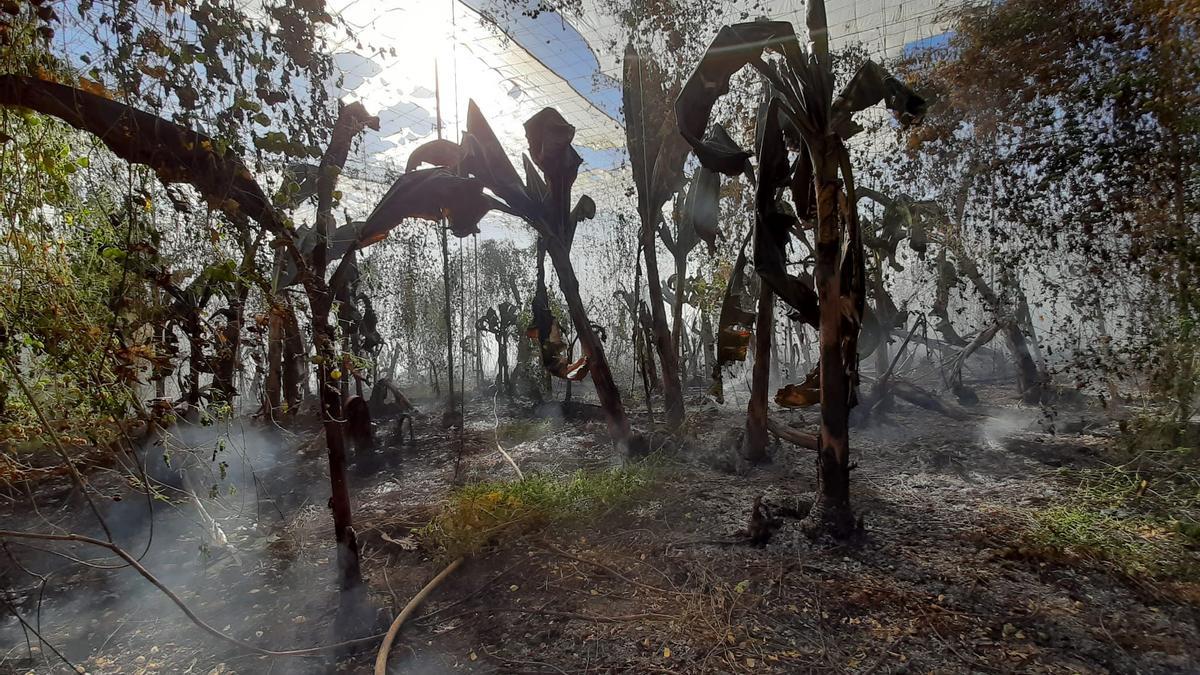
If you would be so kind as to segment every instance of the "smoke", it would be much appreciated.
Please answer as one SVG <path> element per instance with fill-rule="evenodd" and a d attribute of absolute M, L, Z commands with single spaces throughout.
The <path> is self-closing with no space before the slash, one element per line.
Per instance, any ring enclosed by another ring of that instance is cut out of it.
<path fill-rule="evenodd" d="M 335 640 L 320 627 L 333 624 L 317 616 L 332 606 L 334 552 L 329 534 L 328 493 L 323 453 L 303 451 L 313 430 L 297 433 L 250 424 L 245 420 L 200 420 L 181 422 L 161 437 L 145 441 L 136 453 L 153 496 L 148 503 L 142 472 L 127 456 L 119 472 L 92 477 L 96 500 L 117 542 L 212 626 L 242 640 L 274 648 L 312 645 Z M 93 672 L 132 672 L 155 662 L 152 644 L 213 645 L 162 593 L 132 569 L 93 569 L 45 552 L 10 542 L 12 557 L 3 570 L 10 602 L 67 658 Z M 34 494 L 41 514 L 55 521 L 56 529 L 104 537 L 87 507 L 41 491 Z M 11 612 L 0 626 L 0 637 L 18 659 L 25 655 L 25 634 Z M 97 565 L 112 565 L 115 559 L 94 547 L 43 545 Z M 19 512 L 5 515 L 5 528 L 51 532 L 50 527 Z M 132 662 L 89 663 L 89 657 L 102 651 L 108 658 L 127 653 Z M 49 650 L 42 650 L 37 667 L 64 667 Z M 17 564 L 46 578 L 45 583 L 21 571 Z M 159 664 L 168 671 L 181 664 Z M 285 632 L 271 626 L 289 626 Z"/>
<path fill-rule="evenodd" d="M 1006 441 L 1016 435 L 1036 426 L 1040 420 L 1040 415 L 1038 411 L 1029 409 L 1008 409 L 987 418 L 979 427 L 979 433 L 981 440 L 994 450 L 1004 450 Z"/>

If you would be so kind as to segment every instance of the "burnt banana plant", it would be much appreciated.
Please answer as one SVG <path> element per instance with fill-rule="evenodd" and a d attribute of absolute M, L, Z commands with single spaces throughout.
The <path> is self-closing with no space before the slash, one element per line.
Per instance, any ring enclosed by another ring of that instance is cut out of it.
<path fill-rule="evenodd" d="M 642 54 L 631 42 L 626 48 L 624 56 L 623 103 L 626 122 L 625 129 L 639 212 L 641 246 L 644 256 L 649 295 L 653 343 L 661 363 L 664 403 L 668 428 L 678 429 L 685 419 L 678 350 L 678 336 L 673 337 L 667 323 L 657 255 L 656 237 L 664 224 L 663 208 L 682 184 L 684 163 L 689 149 L 670 116 L 671 99 L 674 94 L 663 69 L 654 59 Z M 676 330 L 680 328 L 681 321 L 676 321 Z"/>
<path fill-rule="evenodd" d="M 329 456 L 332 507 L 340 583 L 344 590 L 357 592 L 346 598 L 361 598 L 363 588 L 357 539 L 352 526 L 352 513 L 346 474 L 342 398 L 338 389 L 337 350 L 329 315 L 335 296 L 350 273 L 345 256 L 331 277 L 327 279 L 335 186 L 355 136 L 379 122 L 357 103 L 342 107 L 317 171 L 315 187 L 318 204 L 312 251 L 302 251 L 296 240 L 296 228 L 267 195 L 241 159 L 203 134 L 152 114 L 81 89 L 28 76 L 0 75 L 0 106 L 25 108 L 60 119 L 74 128 L 96 135 L 119 159 L 151 168 L 164 184 L 187 183 L 238 227 L 257 226 L 275 238 L 275 246 L 284 250 L 294 264 L 308 300 L 321 385 L 321 416 Z M 359 249 L 381 240 L 405 218 L 449 219 L 452 230 L 461 237 L 477 230 L 477 223 L 493 205 L 480 182 L 437 168 L 402 174 L 355 234 L 348 247 Z"/>
<path fill-rule="evenodd" d="M 675 265 L 675 273 L 668 281 L 668 285 L 674 291 L 672 332 L 675 352 L 682 354 L 684 341 L 683 304 L 687 301 L 685 297 L 687 286 L 687 258 L 702 240 L 706 243 L 710 252 L 715 252 L 716 240 L 719 230 L 720 174 L 702 167 L 695 171 L 686 190 L 677 192 L 673 212 L 676 227 L 673 235 L 664 222 L 659 225 L 659 237 L 673 257 Z"/>
<path fill-rule="evenodd" d="M 418 148 L 410 160 L 410 168 L 424 162 L 451 168 L 459 174 L 480 181 L 497 199 L 493 207 L 522 219 L 534 229 L 539 239 L 539 271 L 543 269 L 542 258 L 548 255 L 556 271 L 571 321 L 582 347 L 584 362 L 568 365 L 559 374 L 576 380 L 579 368 L 587 368 L 591 375 L 612 436 L 629 451 L 639 452 L 644 441 L 633 435 L 601 341 L 588 318 L 570 256 L 577 226 L 581 221 L 595 217 L 595 203 L 586 194 L 573 203 L 571 190 L 583 160 L 572 146 L 576 129 L 555 110 L 547 107 L 524 123 L 530 153 L 523 157 L 525 179 L 521 178 L 495 134 L 475 103 L 471 101 L 468 106 L 467 129 L 460 144 L 439 140 Z M 556 331 L 546 296 L 543 273 L 539 272 L 539 289 L 534 304 L 534 323 L 543 346 L 543 360 L 552 355 L 555 364 L 561 354 L 556 343 L 548 342 Z"/>
<path fill-rule="evenodd" d="M 766 79 L 767 100 L 757 128 L 757 176 L 753 255 L 754 269 L 767 287 L 791 308 L 793 317 L 819 329 L 821 429 L 817 458 L 819 494 L 804 526 L 808 532 L 848 536 L 856 526 L 850 503 L 848 416 L 854 403 L 858 377 L 857 344 L 864 309 L 865 291 L 863 243 L 857 215 L 855 188 L 845 141 L 860 129 L 852 119 L 853 114 L 883 101 L 903 126 L 921 120 L 925 102 L 874 62 L 866 62 L 841 92 L 836 94 L 824 2 L 815 0 L 807 5 L 808 44 L 802 46 L 789 22 L 743 23 L 722 27 L 676 101 L 676 115 L 682 134 L 704 166 L 732 177 L 747 172 L 752 154 L 730 143 L 704 139 L 715 102 L 728 91 L 731 76 L 748 65 Z M 786 246 L 795 235 L 815 238 L 815 289 L 805 278 L 789 273 Z M 784 190 L 791 190 L 792 208 L 781 201 Z"/>
<path fill-rule="evenodd" d="M 498 353 L 497 386 L 503 388 L 508 397 L 512 395 L 512 382 L 508 367 L 508 349 L 509 339 L 518 323 L 518 307 L 510 302 L 504 301 L 496 308 L 489 308 L 483 317 L 478 318 L 475 326 L 478 331 L 485 332 L 492 334 L 497 342 Z"/>

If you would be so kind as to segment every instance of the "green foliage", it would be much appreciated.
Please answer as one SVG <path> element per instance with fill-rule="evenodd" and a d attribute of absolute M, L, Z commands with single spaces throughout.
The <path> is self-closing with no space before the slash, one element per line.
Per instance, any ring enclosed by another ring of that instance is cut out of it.
<path fill-rule="evenodd" d="M 136 361 L 152 353 L 132 335 L 146 316 L 145 298 L 131 287 L 119 261 L 105 253 L 125 240 L 108 216 L 113 206 L 102 191 L 89 190 L 89 199 L 80 197 L 80 168 L 89 166 L 88 157 L 72 150 L 88 147 L 37 116 L 0 112 L 0 126 L 13 141 L 5 144 L 0 155 L 0 182 L 20 188 L 4 191 L 0 225 L 0 313 L 0 353 L 12 360 L 49 418 L 64 421 L 62 437 L 68 444 L 101 443 L 111 439 L 113 420 L 122 417 L 130 401 L 127 387 L 137 368 Z M 11 373 L 0 374 L 0 436 L 14 445 L 47 440 L 28 400 L 11 381 Z M 109 341 L 114 329 L 129 336 L 121 345 Z"/>
<path fill-rule="evenodd" d="M 1126 575 L 1159 579 L 1200 580 L 1200 482 L 1193 450 L 1175 449 L 1138 455 L 1137 461 L 1159 470 L 1146 472 L 1132 468 L 1133 464 L 1082 472 L 1078 487 L 1068 500 L 1035 512 L 1030 534 L 1033 544 L 1061 556 L 1094 560 L 1111 565 Z"/>
<path fill-rule="evenodd" d="M 419 534 L 427 541 L 454 556 L 470 554 L 503 539 L 513 537 L 549 525 L 593 518 L 598 514 L 625 505 L 653 483 L 654 473 L 652 464 L 643 463 L 604 471 L 578 471 L 565 478 L 539 473 L 514 482 L 482 482 L 462 488 L 452 496 L 444 508 Z"/>

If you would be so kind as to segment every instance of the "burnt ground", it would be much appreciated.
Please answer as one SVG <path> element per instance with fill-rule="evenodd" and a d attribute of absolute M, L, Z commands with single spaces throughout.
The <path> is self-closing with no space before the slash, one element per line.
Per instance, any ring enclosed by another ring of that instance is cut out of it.
<path fill-rule="evenodd" d="M 954 420 L 904 405 L 851 436 L 857 463 L 852 490 L 865 530 L 851 542 L 811 542 L 799 533 L 798 521 L 787 517 L 766 548 L 745 546 L 736 539 L 756 495 L 786 506 L 813 489 L 814 469 L 809 450 L 775 447 L 772 463 L 737 475 L 713 468 L 725 437 L 745 419 L 734 407 L 692 406 L 686 442 L 658 459 L 653 484 L 618 508 L 509 536 L 473 556 L 440 586 L 401 633 L 391 655 L 393 673 L 690 673 L 711 672 L 988 673 L 993 672 L 1200 673 L 1200 592 L 1194 584 L 1149 583 L 1100 563 L 1043 556 L 1029 546 L 1028 530 L 1035 510 L 1072 499 L 1076 482 L 1071 471 L 1101 464 L 1116 431 L 1092 412 L 1073 413 L 1088 431 L 1059 436 L 1043 432 L 1038 410 L 1018 407 L 1006 391 L 995 390 L 972 419 Z M 187 506 L 157 508 L 154 535 L 143 562 L 218 630 L 272 650 L 310 647 L 378 631 L 448 560 L 413 531 L 428 522 L 458 480 L 511 478 L 512 470 L 495 450 L 491 399 L 470 403 L 466 432 L 436 430 L 432 417 L 418 420 L 416 442 L 355 466 L 356 519 L 373 603 L 379 608 L 372 627 L 339 626 L 322 440 L 315 426 L 272 432 L 239 420 L 228 436 L 248 438 L 239 491 L 219 486 L 225 507 L 215 510 L 231 546 L 212 545 Z M 314 657 L 259 657 L 207 637 L 131 570 L 99 570 L 11 542 L 0 556 L 8 601 L 71 661 L 90 673 L 370 673 L 378 641 Z M 621 464 L 600 422 L 559 421 L 536 426 L 534 437 L 507 447 L 524 472 L 566 473 Z M 12 491 L 0 510 L 4 528 L 50 531 L 55 527 L 96 532 L 62 481 L 48 479 Z M 121 501 L 105 505 L 127 549 L 140 554 L 149 535 L 144 502 L 112 472 L 94 468 L 92 483 Z M 0 628 L 0 672 L 70 672 L 7 612 Z M 528 409 L 500 406 L 500 425 L 528 415 Z M 54 549 L 94 560 L 102 551 L 77 546 Z M 281 450 L 254 453 L 273 438 Z"/>

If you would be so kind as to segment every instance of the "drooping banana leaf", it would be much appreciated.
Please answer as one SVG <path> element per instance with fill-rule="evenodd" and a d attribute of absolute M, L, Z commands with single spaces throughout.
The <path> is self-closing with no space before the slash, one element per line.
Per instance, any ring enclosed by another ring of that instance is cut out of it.
<path fill-rule="evenodd" d="M 519 215 L 529 214 L 534 211 L 532 202 L 526 194 L 525 186 L 492 129 L 473 100 L 468 103 L 467 132 L 462 144 L 463 150 L 459 173 L 475 177 L 482 182 L 511 209 Z"/>
<path fill-rule="evenodd" d="M 295 162 L 287 164 L 282 173 L 283 182 L 280 189 L 274 197 L 275 204 L 284 209 L 293 209 L 316 194 L 317 188 L 317 178 L 319 170 L 318 165 L 302 162 Z"/>
<path fill-rule="evenodd" d="M 502 330 L 507 330 L 512 327 L 517 325 L 519 318 L 518 312 L 519 308 L 511 302 L 503 301 L 500 305 L 500 313 L 499 311 L 500 325 Z"/>
<path fill-rule="evenodd" d="M 551 311 L 547 289 L 543 281 L 536 286 L 532 307 L 533 323 L 527 334 L 530 338 L 538 340 L 543 367 L 553 376 L 574 381 L 582 380 L 588 373 L 587 356 L 582 357 L 574 362 L 569 362 L 568 355 L 570 344 L 562 337 L 562 327 Z"/>
<path fill-rule="evenodd" d="M 749 22 L 722 27 L 695 69 L 684 85 L 675 104 L 676 117 L 681 135 L 691 146 L 697 157 L 704 166 L 729 176 L 742 174 L 750 154 L 726 139 L 714 140 L 706 136 L 712 110 L 718 98 L 728 93 L 730 79 L 740 69 L 761 56 L 763 50 L 772 49 L 784 54 L 784 42 L 796 43 L 796 38 L 790 22 Z"/>
<path fill-rule="evenodd" d="M 924 115 L 925 101 L 875 62 L 868 60 L 859 69 L 834 102 L 831 123 L 833 128 L 846 140 L 858 130 L 849 126 L 853 114 L 874 105 L 882 100 L 903 127 L 921 122 Z"/>
<path fill-rule="evenodd" d="M 485 314 L 476 321 L 477 330 L 490 333 L 501 339 L 506 338 L 510 329 L 518 324 L 518 307 L 510 302 L 505 301 L 500 303 L 498 313 L 496 308 L 490 306 Z"/>
<path fill-rule="evenodd" d="M 434 220 L 445 217 L 453 234 L 459 238 L 479 233 L 478 224 L 482 218 L 495 204 L 482 193 L 484 185 L 480 180 L 459 176 L 444 168 L 428 168 L 405 173 L 399 177 L 364 222 L 359 241 L 359 248 L 381 240 L 403 219 L 413 217 Z"/>
<path fill-rule="evenodd" d="M 418 168 L 421 164 L 426 163 L 436 167 L 442 167 L 456 169 L 463 159 L 464 150 L 459 144 L 443 139 L 436 139 L 419 146 L 408 158 L 405 171 L 410 172 Z"/>
<path fill-rule="evenodd" d="M 758 184 L 756 188 L 756 216 L 753 234 L 753 257 L 755 273 L 805 322 L 815 327 L 819 324 L 818 296 L 814 289 L 801 278 L 789 273 L 787 269 L 787 246 L 797 220 L 791 209 L 779 200 L 780 191 L 791 183 L 792 170 L 779 121 L 779 99 L 772 98 L 763 117 L 758 150 Z"/>
<path fill-rule="evenodd" d="M 563 240 L 569 249 L 573 234 L 568 213 L 571 190 L 583 160 L 571 144 L 575 135 L 575 127 L 567 122 L 558 111 L 552 108 L 545 108 L 526 121 L 524 125 L 532 161 L 541 171 L 548 189 L 547 210 L 544 218 L 545 226 L 551 228 L 551 234 Z"/>
<path fill-rule="evenodd" d="M 563 237 L 569 249 L 573 243 L 574 237 L 578 224 L 583 221 L 593 219 L 597 212 L 596 205 L 592 198 L 587 195 L 581 195 L 575 206 L 571 211 L 568 217 L 567 227 Z"/>
<path fill-rule="evenodd" d="M 684 213 L 687 220 L 697 237 L 708 245 L 710 253 L 716 253 L 716 240 L 719 233 L 719 220 L 720 210 L 719 205 L 721 182 L 720 174 L 702 166 L 696 172 L 689 187 Z"/>
<path fill-rule="evenodd" d="M 489 307 L 487 311 L 484 315 L 476 320 L 475 327 L 477 331 L 492 333 L 494 335 L 500 334 L 500 320 L 495 308 Z"/>
<path fill-rule="evenodd" d="M 677 233 L 673 238 L 665 224 L 660 227 L 660 237 L 675 257 L 687 256 L 701 240 L 708 245 L 710 253 L 716 253 L 716 240 L 719 233 L 719 222 L 720 174 L 701 166 L 696 171 L 689 182 L 687 191 L 675 201 L 674 218 L 677 225 Z"/>
<path fill-rule="evenodd" d="M 360 240 L 363 221 L 355 221 L 335 229 L 329 236 L 327 255 L 329 261 L 340 260 Z M 277 287 L 281 289 L 291 286 L 299 282 L 299 271 L 294 258 L 285 256 L 280 262 L 280 266 Z M 295 232 L 294 238 L 297 249 L 306 257 L 311 256 L 316 244 L 315 229 L 311 226 L 300 226 Z"/>
<path fill-rule="evenodd" d="M 819 144 L 827 130 L 850 134 L 850 115 L 882 100 L 904 125 L 919 122 L 924 113 L 925 101 L 875 63 L 867 61 L 834 103 L 832 92 L 833 78 L 824 5 L 820 0 L 813 0 L 809 5 L 807 19 L 811 52 L 801 47 L 789 22 L 752 22 L 725 26 L 718 33 L 676 100 L 676 116 L 683 136 L 690 144 L 703 165 L 730 176 L 742 172 L 749 153 L 704 139 L 716 99 L 728 92 L 730 77 L 744 66 L 751 65 L 767 78 L 780 102 L 778 106 L 783 126 L 789 135 Z M 768 50 L 782 55 L 782 62 L 765 62 L 761 56 Z M 805 209 L 799 209 L 803 219 Z"/>
<path fill-rule="evenodd" d="M 478 223 L 496 203 L 482 193 L 483 185 L 479 180 L 459 176 L 444 168 L 437 167 L 402 173 L 364 222 L 354 227 L 355 237 L 348 248 L 356 250 L 385 239 L 392 229 L 408 218 L 435 220 L 445 217 L 453 234 L 461 238 L 479 232 Z M 349 271 L 344 256 L 341 263 L 330 280 L 330 288 L 338 289 Z"/>
<path fill-rule="evenodd" d="M 819 367 L 812 369 L 801 384 L 790 384 L 778 390 L 774 398 L 775 402 L 782 407 L 793 408 L 809 407 L 820 402 L 819 379 Z"/>
<path fill-rule="evenodd" d="M 728 363 L 745 361 L 751 336 L 751 329 L 755 320 L 755 313 L 744 309 L 746 294 L 746 282 L 744 270 L 747 262 L 746 249 L 746 242 L 744 242 L 730 275 L 723 299 L 718 321 L 717 346 L 717 366 L 718 370 Z"/>

